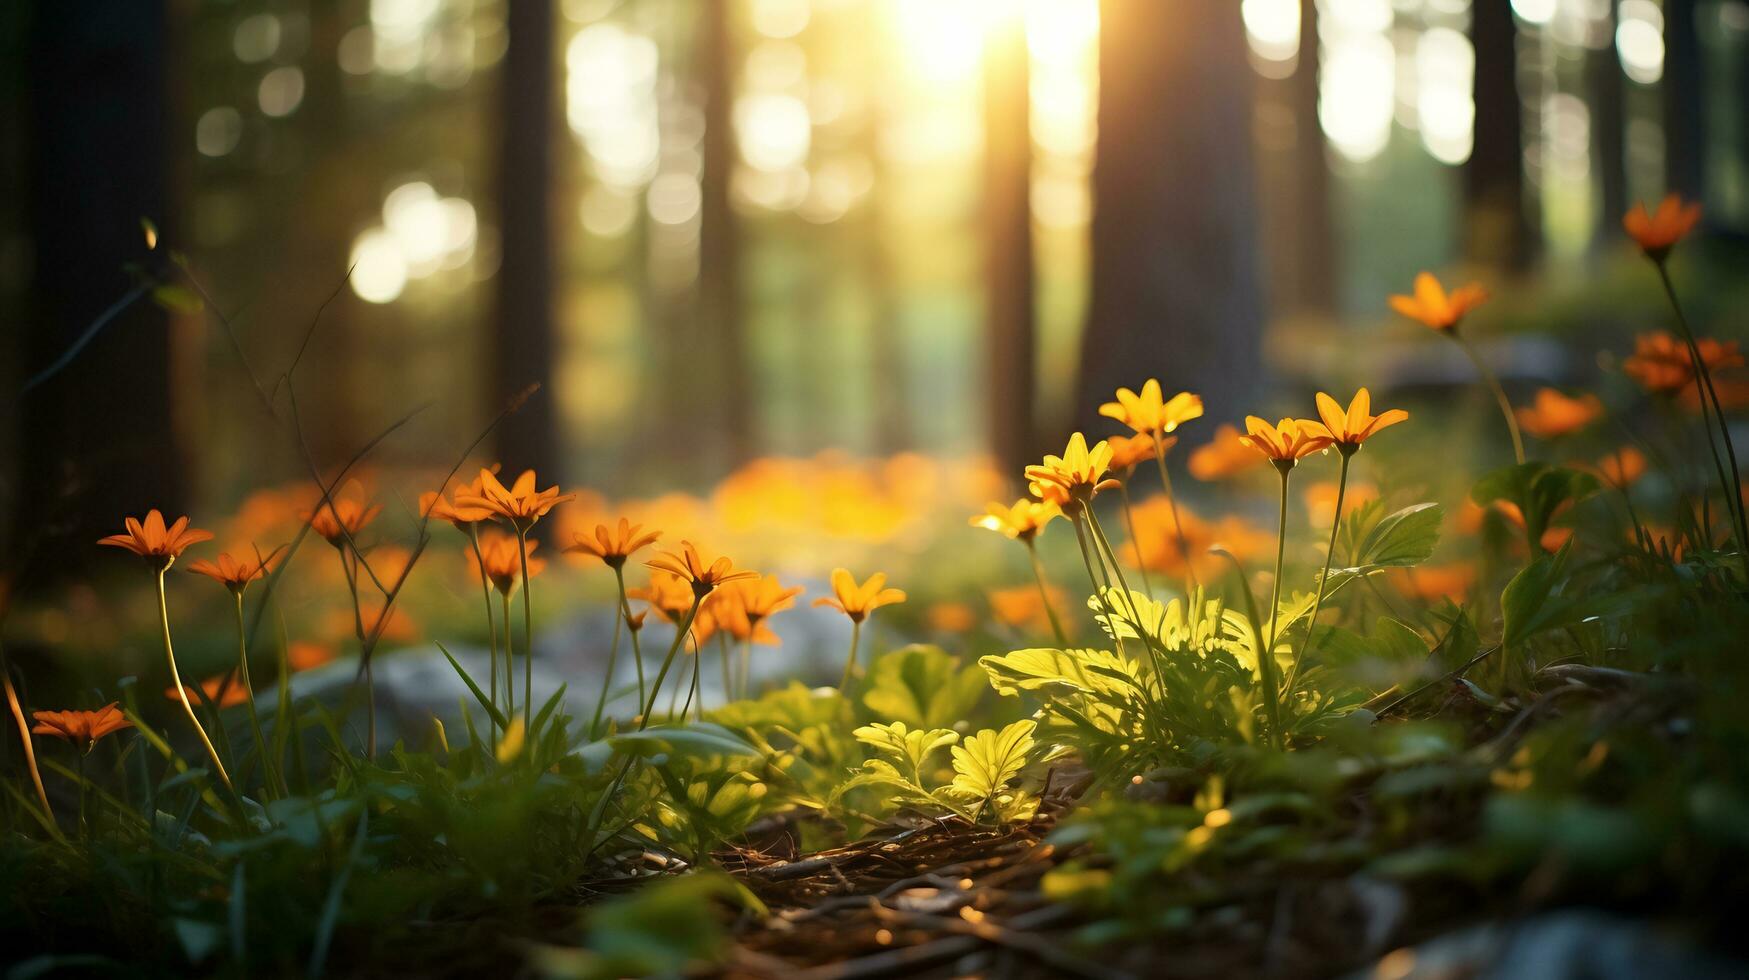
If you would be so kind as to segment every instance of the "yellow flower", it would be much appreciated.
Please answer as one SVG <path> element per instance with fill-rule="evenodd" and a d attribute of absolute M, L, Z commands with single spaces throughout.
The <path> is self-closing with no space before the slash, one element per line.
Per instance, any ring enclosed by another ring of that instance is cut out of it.
<path fill-rule="evenodd" d="M 1142 433 L 1130 437 L 1114 436 L 1106 440 L 1112 451 L 1111 469 L 1128 474 L 1138 463 L 1155 458 L 1157 444 L 1163 454 L 1177 444 L 1178 436 L 1166 436 L 1159 439 L 1150 434 Z"/>
<path fill-rule="evenodd" d="M 1247 416 L 1247 434 L 1240 438 L 1280 469 L 1290 468 L 1300 459 L 1331 446 L 1334 441 L 1326 432 L 1322 424 L 1308 420 L 1283 418 L 1275 427 L 1257 416 Z"/>
<path fill-rule="evenodd" d="M 1517 408 L 1516 415 L 1521 426 L 1527 432 L 1542 439 L 1552 439 L 1572 432 L 1584 427 L 1602 415 L 1604 406 L 1596 396 L 1588 393 L 1576 398 L 1569 397 L 1555 389 L 1544 387 L 1537 392 L 1532 406 Z"/>
<path fill-rule="evenodd" d="M 1139 394 L 1127 388 L 1120 388 L 1116 393 L 1116 401 L 1105 403 L 1098 409 L 1101 415 L 1112 418 L 1131 427 L 1136 433 L 1160 436 L 1171 433 L 1181 424 L 1199 417 L 1203 414 L 1203 404 L 1200 397 L 1189 392 L 1180 392 L 1168 400 L 1163 399 L 1161 385 L 1157 379 L 1148 379 Z"/>
<path fill-rule="evenodd" d="M 998 503 L 988 504 L 985 514 L 973 517 L 970 521 L 971 525 L 999 532 L 1013 539 L 1028 542 L 1033 541 L 1050 521 L 1062 516 L 1062 510 L 1057 504 L 1028 498 L 1020 498 L 1011 507 Z"/>
<path fill-rule="evenodd" d="M 510 488 L 506 488 L 490 470 L 482 469 L 479 478 L 480 492 L 457 490 L 456 505 L 485 508 L 494 515 L 507 521 L 520 531 L 525 531 L 560 503 L 573 499 L 576 494 L 561 494 L 557 485 L 540 491 L 536 489 L 536 475 L 534 470 L 525 470 Z"/>
<path fill-rule="evenodd" d="M 1346 455 L 1358 449 L 1362 443 L 1380 430 L 1408 419 L 1408 413 L 1400 409 L 1390 409 L 1374 417 L 1370 412 L 1370 392 L 1363 386 L 1358 391 L 1345 412 L 1334 398 L 1322 392 L 1316 394 L 1316 403 L 1323 424 L 1311 423 L 1331 439 L 1338 449 Z"/>
<path fill-rule="evenodd" d="M 1678 194 L 1672 193 L 1665 197 L 1654 212 L 1649 212 L 1644 203 L 1636 203 L 1623 218 L 1624 228 L 1636 241 L 1648 257 L 1661 262 L 1677 242 L 1686 236 L 1700 220 L 1703 208 L 1697 203 L 1685 203 Z"/>
<path fill-rule="evenodd" d="M 1047 455 L 1041 464 L 1026 467 L 1025 473 L 1033 496 L 1065 508 L 1076 508 L 1092 499 L 1097 492 L 1119 486 L 1118 480 L 1104 478 L 1110 467 L 1112 452 L 1108 443 L 1101 441 L 1089 449 L 1082 433 L 1076 432 L 1072 436 L 1062 457 Z"/>
<path fill-rule="evenodd" d="M 689 582 L 695 595 L 701 599 L 722 584 L 743 579 L 757 578 L 759 573 L 749 570 L 733 571 L 730 559 L 725 556 L 706 563 L 692 542 L 682 540 L 680 553 L 661 552 L 653 559 L 645 563 L 647 567 L 676 575 Z"/>
<path fill-rule="evenodd" d="M 874 573 L 860 587 L 847 569 L 837 568 L 832 572 L 831 581 L 836 597 L 815 599 L 814 605 L 835 608 L 847 615 L 853 622 L 860 623 L 876 608 L 885 605 L 905 602 L 906 592 L 893 588 L 884 588 L 886 577 L 884 573 Z"/>
<path fill-rule="evenodd" d="M 1457 288 L 1448 295 L 1436 277 L 1425 271 L 1416 276 L 1414 296 L 1392 295 L 1389 301 L 1393 309 L 1436 330 L 1452 332 L 1468 312 L 1483 303 L 1489 298 L 1486 290 L 1478 284 L 1472 283 Z"/>

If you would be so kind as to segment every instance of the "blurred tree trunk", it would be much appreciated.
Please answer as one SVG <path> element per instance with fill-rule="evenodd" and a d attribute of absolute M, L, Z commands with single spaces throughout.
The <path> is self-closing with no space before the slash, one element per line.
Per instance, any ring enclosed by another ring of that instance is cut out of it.
<path fill-rule="evenodd" d="M 1159 377 L 1168 392 L 1192 389 L 1209 398 L 1211 414 L 1231 417 L 1249 405 L 1249 396 L 1259 388 L 1260 341 L 1265 315 L 1254 206 L 1250 75 L 1238 5 L 1225 0 L 1158 3 L 1147 0 L 1105 0 L 1101 6 L 1099 109 L 1092 234 L 1092 292 L 1076 397 L 1076 417 L 1103 432 L 1110 424 L 1097 421 L 1096 408 L 1120 386 L 1137 387 L 1149 377 Z"/>
<path fill-rule="evenodd" d="M 1336 240 L 1330 205 L 1330 172 L 1327 148 L 1318 114 L 1320 70 L 1320 52 L 1317 5 L 1313 0 L 1301 0 L 1300 45 L 1294 75 L 1288 80 L 1295 137 L 1295 233 L 1293 248 L 1296 271 L 1293 297 L 1300 312 L 1331 314 L 1336 310 L 1337 281 Z"/>
<path fill-rule="evenodd" d="M 984 199 L 986 302 L 990 433 L 993 455 L 1005 472 L 1016 472 L 1041 452 L 1035 424 L 1036 317 L 1030 206 L 1031 145 L 1028 50 L 1022 18 L 1003 18 L 987 39 L 984 80 L 986 133 Z"/>
<path fill-rule="evenodd" d="M 1473 5 L 1472 42 L 1475 53 L 1473 99 L 1475 108 L 1474 145 L 1464 171 L 1466 231 L 1465 251 L 1470 260 L 1491 262 L 1513 272 L 1525 268 L 1531 259 L 1533 234 L 1527 220 L 1523 176 L 1523 142 L 1521 100 L 1518 89 L 1517 28 L 1509 3 L 1490 0 Z"/>
<path fill-rule="evenodd" d="M 164 256 L 147 252 L 140 219 L 158 221 L 168 241 L 175 241 L 168 190 L 171 124 L 168 79 L 168 27 L 165 5 L 131 0 L 95 0 L 83 3 L 40 2 L 32 6 L 28 34 L 28 219 L 32 244 L 32 289 L 20 344 L 19 383 L 53 364 L 101 314 L 141 280 L 126 266 L 161 269 Z M 13 548 L 49 550 L 66 541 L 77 546 L 55 551 L 54 572 L 81 563 L 95 554 L 88 542 L 119 529 L 123 517 L 157 507 L 174 517 L 182 503 L 184 461 L 175 442 L 171 398 L 169 320 L 164 310 L 142 297 L 114 319 L 57 374 L 17 399 L 20 477 Z"/>
<path fill-rule="evenodd" d="M 730 184 L 735 163 L 735 147 L 731 116 L 734 91 L 734 43 L 730 21 L 731 3 L 705 3 L 700 45 L 701 85 L 704 97 L 699 306 L 693 331 L 697 331 L 694 350 L 683 352 L 694 369 L 706 367 L 708 383 L 690 385 L 691 419 L 712 418 L 720 430 L 714 434 L 726 450 L 730 467 L 747 461 L 758 448 L 752 421 L 753 397 L 743 312 L 742 266 L 738 225 L 730 199 Z"/>
<path fill-rule="evenodd" d="M 1666 182 L 1669 190 L 1693 200 L 1703 200 L 1706 191 L 1704 160 L 1706 145 L 1704 118 L 1705 79 L 1696 17 L 1698 5 L 1696 0 L 1666 0 L 1663 5 L 1665 50 L 1663 83 L 1666 148 Z"/>
<path fill-rule="evenodd" d="M 1595 238 L 1600 247 L 1613 247 L 1619 242 L 1621 230 L 1619 220 L 1627 207 L 1626 195 L 1624 76 L 1613 40 L 1618 18 L 1615 4 L 1611 4 L 1606 21 L 1609 44 L 1586 53 L 1593 112 L 1593 128 L 1599 177 L 1601 216 Z"/>
<path fill-rule="evenodd" d="M 498 163 L 499 204 L 502 252 L 498 274 L 493 375 L 494 412 L 532 383 L 550 385 L 553 354 L 552 229 L 549 221 L 554 77 L 552 0 L 518 0 L 505 6 L 508 38 L 500 79 L 501 152 Z M 495 431 L 498 455 L 510 477 L 530 466 L 541 471 L 543 486 L 567 477 L 557 456 L 553 391 L 548 390 L 533 398 Z"/>

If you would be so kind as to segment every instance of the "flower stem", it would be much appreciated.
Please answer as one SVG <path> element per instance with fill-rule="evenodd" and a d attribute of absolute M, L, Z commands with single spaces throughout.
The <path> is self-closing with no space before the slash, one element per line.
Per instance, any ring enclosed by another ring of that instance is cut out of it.
<path fill-rule="evenodd" d="M 524 655 L 524 718 L 525 730 L 532 726 L 532 622 L 530 578 L 528 568 L 526 530 L 519 526 L 517 531 L 522 589 L 523 593 L 525 650 Z"/>
<path fill-rule="evenodd" d="M 1187 578 L 1187 597 L 1198 582 L 1180 518 L 1179 510 L 1165 458 L 1165 448 L 1158 437 L 1155 441 L 1155 458 L 1170 508 L 1181 557 L 1186 566 Z"/>
<path fill-rule="evenodd" d="M 1095 596 L 1106 611 L 1112 635 L 1121 656 L 1125 653 L 1121 631 L 1117 627 L 1119 615 L 1110 602 L 1107 593 L 1109 580 L 1103 588 L 1099 576 L 1095 573 L 1092 555 L 1088 548 L 1087 531 L 1083 528 L 1081 511 L 1085 511 L 1085 506 L 1070 516 L 1087 574 Z M 1100 570 L 1104 570 L 1104 563 L 1101 559 Z"/>
<path fill-rule="evenodd" d="M 1334 549 L 1342 518 L 1342 508 L 1352 452 L 1342 452 L 1340 466 L 1338 488 L 1331 532 L 1327 546 L 1326 560 L 1318 581 L 1315 599 L 1308 622 L 1307 632 L 1296 652 L 1284 685 L 1284 691 L 1291 692 L 1310 642 L 1326 591 L 1327 583 L 1333 561 Z"/>
<path fill-rule="evenodd" d="M 167 564 L 157 572 L 157 585 L 163 642 L 173 684 L 190 722 L 196 731 L 213 764 L 220 779 L 228 790 L 235 793 L 235 789 L 215 747 L 200 722 L 187 696 L 187 691 L 180 679 L 170 634 L 165 587 L 165 574 L 169 567 Z"/>
<path fill-rule="evenodd" d="M 514 667 L 513 638 L 511 620 L 511 602 L 509 593 L 505 592 L 501 594 L 502 619 L 504 624 L 504 661 L 505 695 L 506 702 L 505 711 L 506 723 L 516 710 L 516 701 L 514 679 Z"/>
<path fill-rule="evenodd" d="M 337 545 L 348 585 L 355 620 L 355 635 L 360 645 L 367 711 L 366 759 L 374 760 L 376 752 L 376 714 L 374 692 L 374 677 L 372 665 L 372 651 L 367 649 L 357 582 L 357 552 L 353 551 L 350 560 L 345 545 Z"/>
<path fill-rule="evenodd" d="M 1127 482 L 1120 484 L 1119 490 L 1122 508 L 1130 539 L 1130 543 L 1143 585 L 1143 591 L 1152 598 L 1152 587 L 1142 555 Z"/>
<path fill-rule="evenodd" d="M 1516 463 L 1521 465 L 1526 461 L 1521 434 L 1510 400 L 1500 382 L 1466 338 L 1454 332 L 1451 334 L 1469 358 L 1486 386 L 1490 389 L 1496 400 L 1507 426 L 1513 446 Z"/>
<path fill-rule="evenodd" d="M 1745 516 L 1740 473 L 1732 439 L 1706 363 L 1678 300 L 1664 260 L 1655 261 L 1666 296 L 1671 305 L 1701 383 L 1699 392 L 1703 423 L 1707 428 L 1707 439 L 1721 483 L 1721 490 L 1725 495 L 1746 576 L 1749 576 L 1749 520 Z M 1717 424 L 1729 467 L 1719 458 L 1707 417 L 1707 408 L 1710 399 L 1713 419 Z"/>
<path fill-rule="evenodd" d="M 17 726 L 27 767 L 43 811 L 43 815 L 49 827 L 54 827 L 54 814 L 44 786 L 36 760 L 30 726 L 27 722 L 11 678 L 9 667 L 0 649 L 0 685 L 3 685 L 9 709 Z"/>
<path fill-rule="evenodd" d="M 615 609 L 615 623 L 609 658 L 605 676 L 589 729 L 590 737 L 594 738 L 603 713 L 608 692 L 612 684 L 616 667 L 621 632 L 624 624 L 620 610 Z"/>
<path fill-rule="evenodd" d="M 631 636 L 631 641 L 639 688 L 639 704 L 642 705 L 645 695 L 645 683 L 644 666 L 642 662 L 639 630 L 629 628 L 631 612 L 627 595 L 622 564 L 614 566 L 619 593 L 620 615 L 626 620 Z"/>
<path fill-rule="evenodd" d="M 843 676 L 839 685 L 839 690 L 841 697 L 846 697 L 852 680 L 857 658 L 861 625 L 861 621 L 852 619 L 853 627 L 848 660 Z"/>
<path fill-rule="evenodd" d="M 740 699 L 747 699 L 750 688 L 750 673 L 752 649 L 753 645 L 752 635 L 750 630 L 748 637 L 744 639 L 741 651 L 740 675 L 738 689 Z"/>
<path fill-rule="evenodd" d="M 723 702 L 725 706 L 733 700 L 733 681 L 732 656 L 724 633 L 718 632 L 719 647 L 722 659 L 723 687 Z"/>
<path fill-rule="evenodd" d="M 239 590 L 235 594 L 239 662 L 238 671 L 246 698 L 247 711 L 262 771 L 263 785 L 271 795 L 274 782 L 268 753 L 258 714 L 248 661 L 243 591 Z"/>
<path fill-rule="evenodd" d="M 492 607 L 490 581 L 486 573 L 479 541 L 478 522 L 469 522 L 470 541 L 479 573 L 488 629 L 490 657 L 489 697 L 495 710 L 498 706 L 498 640 Z M 489 725 L 490 746 L 495 758 L 498 732 L 495 725 Z"/>
<path fill-rule="evenodd" d="M 638 723 L 637 730 L 643 731 L 648 725 L 661 684 L 666 677 L 680 648 L 689 634 L 691 626 L 703 597 L 695 595 L 694 601 L 688 612 L 678 625 L 675 637 L 655 677 Z"/>
<path fill-rule="evenodd" d="M 1069 642 L 1051 600 L 1042 564 L 1037 552 L 1035 539 L 1027 538 L 1024 542 L 1027 548 L 1032 569 L 1044 609 L 1051 625 L 1059 646 L 1066 649 Z"/>
<path fill-rule="evenodd" d="M 1278 637 L 1278 623 L 1285 553 L 1285 532 L 1289 495 L 1289 481 L 1292 468 L 1291 462 L 1285 466 L 1277 465 L 1281 476 L 1281 489 L 1278 518 L 1278 546 L 1272 590 L 1272 599 L 1269 614 L 1269 628 L 1267 648 L 1259 651 L 1259 659 L 1272 656 Z"/>

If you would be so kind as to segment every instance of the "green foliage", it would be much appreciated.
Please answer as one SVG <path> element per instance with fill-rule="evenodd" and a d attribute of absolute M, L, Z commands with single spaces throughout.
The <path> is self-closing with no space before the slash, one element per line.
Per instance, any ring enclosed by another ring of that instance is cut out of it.
<path fill-rule="evenodd" d="M 1384 513 L 1382 501 L 1375 500 L 1359 506 L 1345 518 L 1341 527 L 1338 553 L 1348 555 L 1346 566 L 1332 568 L 1326 590 L 1327 598 L 1358 578 L 1391 568 L 1413 567 L 1429 560 L 1438 543 L 1444 514 L 1441 505 L 1429 502 L 1419 503 L 1388 513 Z"/>
<path fill-rule="evenodd" d="M 957 659 L 936 646 L 912 645 L 879 657 L 871 665 L 863 684 L 862 704 L 876 717 L 903 722 L 913 727 L 952 726 L 962 722 L 975 707 L 985 688 L 983 675 L 974 664 L 961 666 Z"/>
<path fill-rule="evenodd" d="M 1589 496 L 1601 489 L 1600 481 L 1592 474 L 1568 467 L 1559 467 L 1534 461 L 1490 471 L 1474 484 L 1469 495 L 1474 502 L 1485 507 L 1498 501 L 1508 502 L 1517 507 L 1524 519 L 1526 538 L 1533 554 L 1541 553 L 1540 541 L 1556 512 Z"/>
<path fill-rule="evenodd" d="M 887 809 L 904 807 L 953 813 L 972 822 L 990 816 L 1002 823 L 1029 818 L 1036 809 L 1037 800 L 1013 784 L 1033 758 L 1036 722 L 1022 719 L 999 730 L 986 729 L 960 742 L 958 734 L 948 729 L 910 730 L 903 722 L 877 723 L 856 729 L 856 738 L 885 756 L 871 759 L 834 791 L 834 798 L 856 789 L 874 787 L 884 791 Z M 952 780 L 943 784 L 931 759 L 943 748 L 951 748 Z"/>

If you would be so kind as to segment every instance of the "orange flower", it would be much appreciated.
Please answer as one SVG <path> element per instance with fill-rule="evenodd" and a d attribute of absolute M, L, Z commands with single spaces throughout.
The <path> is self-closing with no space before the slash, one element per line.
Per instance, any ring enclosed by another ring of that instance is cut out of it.
<path fill-rule="evenodd" d="M 1703 208 L 1697 203 L 1685 203 L 1678 194 L 1670 193 L 1661 201 L 1655 212 L 1649 212 L 1644 203 L 1637 203 L 1624 215 L 1623 224 L 1626 231 L 1640 246 L 1647 256 L 1658 262 L 1662 262 L 1676 243 L 1686 236 L 1700 220 Z"/>
<path fill-rule="evenodd" d="M 1011 588 L 991 590 L 988 594 L 992 615 L 997 621 L 1014 628 L 1043 634 L 1053 629 L 1049 611 L 1044 603 L 1044 598 L 1035 586 L 1019 586 Z M 1060 608 L 1067 604 L 1067 596 L 1061 589 L 1051 585 L 1049 589 L 1051 605 Z"/>
<path fill-rule="evenodd" d="M 996 531 L 1016 540 L 1031 543 L 1051 520 L 1062 516 L 1062 509 L 1054 503 L 1040 501 L 1030 498 L 1021 498 L 1011 507 L 996 503 L 988 504 L 985 514 L 971 518 L 970 523 L 974 526 Z"/>
<path fill-rule="evenodd" d="M 162 568 L 167 568 L 191 545 L 213 539 L 211 532 L 189 527 L 189 518 L 185 516 L 178 519 L 167 528 L 160 512 L 151 508 L 143 521 L 130 517 L 124 519 L 125 533 L 103 537 L 97 544 L 124 548 L 142 557 L 152 560 Z"/>
<path fill-rule="evenodd" d="M 1046 455 L 1041 465 L 1027 466 L 1025 472 L 1032 495 L 1063 508 L 1076 508 L 1088 501 L 1099 491 L 1119 486 L 1118 481 L 1104 478 L 1110 466 L 1112 452 L 1108 442 L 1101 441 L 1089 449 L 1082 433 L 1076 432 L 1072 436 L 1062 457 Z"/>
<path fill-rule="evenodd" d="M 1164 495 L 1156 495 L 1136 505 L 1134 512 L 1137 543 L 1141 567 L 1173 577 L 1183 577 L 1193 568 L 1200 578 L 1218 574 L 1222 561 L 1208 553 L 1209 549 L 1218 544 L 1244 561 L 1273 551 L 1276 541 L 1275 533 L 1253 527 L 1240 518 L 1230 515 L 1213 522 L 1202 519 L 1180 503 L 1178 511 L 1188 556 L 1182 551 L 1170 501 Z M 1119 549 L 1123 557 L 1130 558 L 1130 549 Z M 1247 449 L 1254 460 L 1260 458 Z"/>
<path fill-rule="evenodd" d="M 1544 531 L 1539 540 L 1540 549 L 1549 552 L 1557 551 L 1574 535 L 1574 528 L 1555 525 L 1551 523 Z M 1506 521 L 1522 532 L 1528 529 L 1522 510 L 1514 503 L 1504 500 L 1496 500 L 1491 505 Z M 1571 509 L 1572 501 L 1568 500 L 1556 508 L 1551 516 L 1551 520 Z"/>
<path fill-rule="evenodd" d="M 695 596 L 689 579 L 675 573 L 659 569 L 652 571 L 648 588 L 634 588 L 627 591 L 628 598 L 640 599 L 670 623 L 678 626 L 692 609 Z M 717 630 L 716 620 L 706 607 L 700 606 L 689 630 L 696 644 L 702 644 Z M 632 629 L 641 629 L 645 613 L 633 617 L 636 621 Z"/>
<path fill-rule="evenodd" d="M 478 498 L 483 492 L 483 482 L 477 477 L 471 483 L 458 485 L 454 494 L 454 500 L 446 499 L 439 490 L 422 493 L 419 499 L 420 512 L 425 517 L 449 521 L 453 526 L 464 533 L 470 533 L 473 526 L 494 516 L 494 511 L 483 504 L 461 502 L 463 497 Z"/>
<path fill-rule="evenodd" d="M 1408 413 L 1400 409 L 1390 409 L 1377 416 L 1370 415 L 1370 392 L 1363 386 L 1358 391 L 1345 412 L 1334 398 L 1322 392 L 1316 394 L 1316 405 L 1323 424 L 1310 423 L 1323 431 L 1344 455 L 1353 454 L 1365 440 L 1383 429 L 1408 419 Z"/>
<path fill-rule="evenodd" d="M 690 583 L 694 595 L 701 599 L 719 586 L 729 582 L 758 577 L 758 573 L 750 570 L 734 571 L 731 560 L 724 556 L 707 563 L 690 541 L 681 541 L 681 552 L 659 552 L 655 558 L 644 563 L 650 568 L 675 574 Z"/>
<path fill-rule="evenodd" d="M 1596 472 L 1607 482 L 1618 487 L 1626 487 L 1637 481 L 1648 470 L 1648 461 L 1640 450 L 1631 446 L 1625 446 L 1598 461 Z"/>
<path fill-rule="evenodd" d="M 229 553 L 220 553 L 216 562 L 202 559 L 191 563 L 188 572 L 204 575 L 224 585 L 234 593 L 240 594 L 247 588 L 248 584 L 264 575 L 270 558 L 262 558 L 257 553 L 257 559 L 254 563 L 236 561 Z"/>
<path fill-rule="evenodd" d="M 769 629 L 766 620 L 775 613 L 793 607 L 795 598 L 805 590 L 802 586 L 784 587 L 774 575 L 732 582 L 713 597 L 711 606 L 718 625 L 737 639 L 773 646 L 782 644 L 777 635 Z"/>
<path fill-rule="evenodd" d="M 1214 437 L 1209 443 L 1192 451 L 1188 459 L 1190 473 L 1199 480 L 1212 481 L 1229 477 L 1258 465 L 1263 461 L 1252 449 L 1235 426 L 1223 423 L 1217 427 Z"/>
<path fill-rule="evenodd" d="M 558 504 L 575 498 L 576 494 L 561 494 L 557 485 L 541 491 L 536 489 L 536 475 L 534 470 L 525 470 L 508 490 L 489 469 L 481 469 L 479 477 L 480 492 L 458 490 L 456 500 L 457 505 L 483 508 L 510 523 L 520 531 L 525 531 Z"/>
<path fill-rule="evenodd" d="M 1283 470 L 1291 468 L 1300 459 L 1331 446 L 1334 441 L 1327 433 L 1324 426 L 1311 420 L 1283 418 L 1275 427 L 1255 415 L 1246 418 L 1247 434 L 1241 437 L 1248 445 Z"/>
<path fill-rule="evenodd" d="M 1304 498 L 1310 520 L 1315 526 L 1329 523 L 1334 519 L 1338 485 L 1336 481 L 1319 481 L 1305 487 Z M 1377 487 L 1368 484 L 1350 480 L 1343 496 L 1343 516 L 1347 515 L 1358 507 L 1377 499 L 1379 495 Z"/>
<path fill-rule="evenodd" d="M 200 681 L 200 692 L 189 686 L 183 685 L 191 704 L 201 703 L 201 692 L 218 708 L 226 708 L 242 704 L 248 700 L 248 695 L 235 671 Z M 180 700 L 176 687 L 168 687 L 164 693 L 167 698 L 174 701 Z"/>
<path fill-rule="evenodd" d="M 286 653 L 288 665 L 293 671 L 309 670 L 327 664 L 335 659 L 336 653 L 333 647 L 326 644 L 303 641 L 289 643 Z"/>
<path fill-rule="evenodd" d="M 319 503 L 312 512 L 305 512 L 300 515 L 314 531 L 334 546 L 340 547 L 346 539 L 355 535 L 371 523 L 380 512 L 380 505 L 366 505 L 361 485 L 355 480 L 349 480 L 339 494 L 331 494 L 327 502 Z"/>
<path fill-rule="evenodd" d="M 1106 440 L 1112 451 L 1111 469 L 1127 473 L 1141 461 L 1155 459 L 1157 438 L 1149 434 L 1143 433 L 1130 437 L 1116 436 L 1110 437 Z M 1167 436 L 1157 441 L 1161 452 L 1169 451 L 1177 442 L 1177 436 Z"/>
<path fill-rule="evenodd" d="M 643 532 L 641 524 L 633 524 L 621 516 L 615 529 L 603 524 L 595 525 L 593 541 L 582 532 L 574 533 L 574 544 L 563 549 L 568 553 L 580 553 L 592 555 L 600 559 L 610 568 L 621 568 L 630 555 L 658 540 L 662 532 L 656 531 Z"/>
<path fill-rule="evenodd" d="M 1204 408 L 1200 397 L 1189 392 L 1180 392 L 1168 400 L 1163 399 L 1161 385 L 1157 379 L 1149 379 L 1143 386 L 1140 395 L 1127 388 L 1120 388 L 1116 393 L 1116 401 L 1102 404 L 1099 410 L 1101 415 L 1112 418 L 1130 427 L 1139 434 L 1161 436 L 1171 433 L 1181 424 L 1202 416 Z"/>
<path fill-rule="evenodd" d="M 1569 397 L 1555 389 L 1544 387 L 1537 392 L 1532 406 L 1517 408 L 1516 414 L 1522 428 L 1534 436 L 1545 439 L 1552 439 L 1582 428 L 1602 415 L 1603 403 L 1594 395 L 1587 393 L 1578 398 Z"/>
<path fill-rule="evenodd" d="M 1697 389 L 1697 375 L 1692 357 L 1685 343 L 1667 332 L 1638 335 L 1635 345 L 1635 353 L 1623 360 L 1623 370 L 1650 393 L 1669 396 L 1693 394 Z M 1696 346 L 1709 373 L 1716 373 L 1725 369 L 1741 366 L 1745 363 L 1737 342 L 1722 342 L 1713 338 L 1696 338 Z"/>
<path fill-rule="evenodd" d="M 483 565 L 487 580 L 503 595 L 508 596 L 513 593 L 519 583 L 521 574 L 521 556 L 518 540 L 514 535 L 499 532 L 481 536 L 480 543 L 480 562 L 468 566 L 474 569 L 476 578 L 479 573 L 478 565 Z M 529 577 L 534 577 L 544 569 L 544 562 L 533 557 L 539 542 L 535 540 L 528 540 L 527 545 Z"/>
<path fill-rule="evenodd" d="M 1397 586 L 1405 594 L 1427 601 L 1449 598 L 1455 602 L 1462 603 L 1473 587 L 1477 577 L 1475 565 L 1466 563 L 1437 566 L 1428 565 L 1397 569 L 1395 576 Z"/>
<path fill-rule="evenodd" d="M 46 735 L 83 743 L 83 750 L 89 752 L 97 741 L 109 734 L 132 726 L 117 706 L 116 701 L 96 710 L 34 711 L 32 717 L 36 723 L 31 730 L 33 734 Z"/>
<path fill-rule="evenodd" d="M 1391 307 L 1399 313 L 1416 320 L 1435 330 L 1454 331 L 1467 313 L 1485 302 L 1489 297 L 1487 292 L 1480 284 L 1472 283 L 1456 288 L 1448 295 L 1436 277 L 1425 271 L 1416 276 L 1414 296 L 1395 294 L 1389 300 Z"/>
<path fill-rule="evenodd" d="M 824 606 L 838 609 L 856 623 L 860 623 L 875 609 L 884 605 L 906 602 L 906 592 L 892 588 L 884 588 L 887 576 L 883 573 L 873 573 L 860 587 L 846 568 L 835 568 L 830 579 L 837 598 L 817 598 L 813 604 L 817 607 Z"/>
<path fill-rule="evenodd" d="M 927 611 L 926 617 L 929 628 L 936 632 L 957 634 L 970 632 L 977 625 L 977 615 L 973 609 L 964 603 L 948 601 L 933 603 Z"/>

